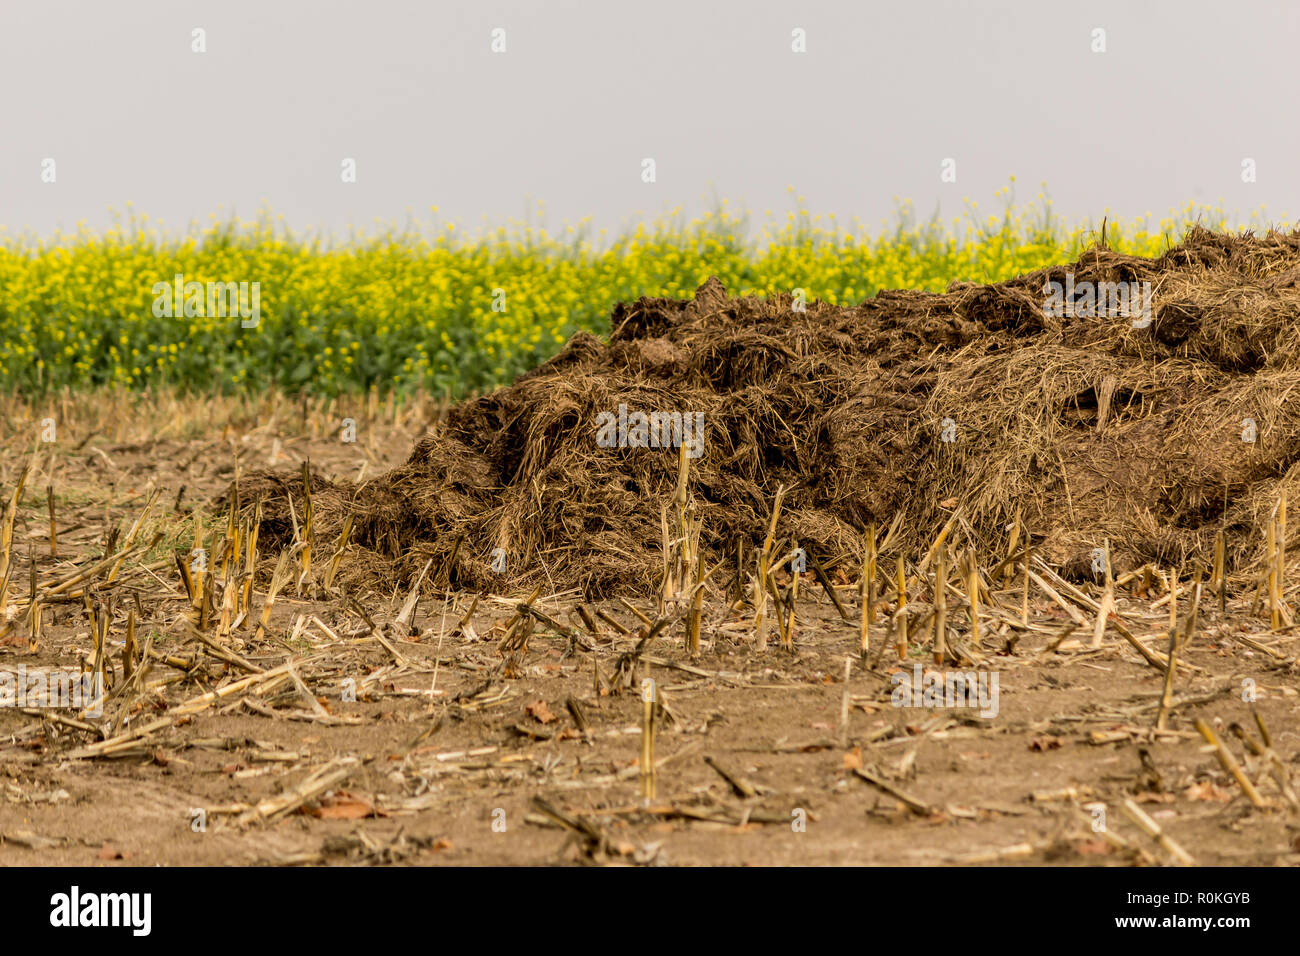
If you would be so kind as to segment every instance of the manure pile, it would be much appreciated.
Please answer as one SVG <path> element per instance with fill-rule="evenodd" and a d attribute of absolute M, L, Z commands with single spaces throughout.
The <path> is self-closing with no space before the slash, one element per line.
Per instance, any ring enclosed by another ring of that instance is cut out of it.
<path fill-rule="evenodd" d="M 691 462 L 691 494 L 702 523 L 701 545 L 721 587 L 734 572 L 735 555 L 761 544 L 778 486 L 787 488 L 777 536 L 801 545 L 825 565 L 847 558 L 857 568 L 867 527 L 897 524 L 890 551 L 918 559 L 957 509 L 954 537 L 992 555 L 1006 552 L 1007 528 L 1019 510 L 1042 555 L 1075 575 L 1090 573 L 1091 552 L 1109 540 L 1116 569 L 1211 561 L 1216 533 L 1225 531 L 1231 565 L 1241 572 L 1262 555 L 1262 527 L 1279 492 L 1296 484 L 1294 464 L 1300 450 L 1300 232 L 1253 237 L 1196 230 L 1158 259 L 1143 259 L 1094 247 L 1074 262 L 995 284 L 954 283 L 945 294 L 889 290 L 853 308 L 814 303 L 797 312 L 791 295 L 733 298 L 712 278 L 688 301 L 646 297 L 614 309 L 609 343 L 580 332 L 553 359 L 492 394 L 455 405 L 437 429 L 417 443 L 405 465 L 360 485 L 313 480 L 315 554 L 326 562 L 349 514 L 354 548 L 338 571 L 342 582 L 390 588 L 410 581 L 431 558 L 435 583 L 463 589 L 577 588 L 590 597 L 654 592 L 662 575 L 662 515 L 678 484 L 678 452 L 673 448 L 602 447 L 602 412 L 703 413 L 702 453 Z M 260 474 L 241 481 L 240 500 L 262 499 L 264 554 L 289 545 L 304 506 L 300 476 Z M 1150 323 L 1105 308 L 1044 314 L 1048 282 L 1080 292 L 1085 283 L 1151 283 Z"/>

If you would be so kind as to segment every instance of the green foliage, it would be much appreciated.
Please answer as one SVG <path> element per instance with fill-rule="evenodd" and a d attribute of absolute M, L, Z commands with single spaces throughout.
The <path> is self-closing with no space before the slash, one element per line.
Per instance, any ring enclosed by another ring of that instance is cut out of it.
<path fill-rule="evenodd" d="M 834 218 L 810 215 L 800 199 L 782 222 L 767 214 L 756 235 L 725 201 L 707 215 L 688 222 L 674 214 L 614 236 L 590 237 L 584 223 L 556 235 L 524 223 L 464 238 L 451 223 L 430 231 L 411 228 L 336 244 L 288 232 L 268 214 L 253 220 L 217 221 L 205 231 L 170 236 L 137 215 L 102 233 L 0 239 L 0 387 L 34 392 L 51 388 L 157 384 L 201 392 L 278 387 L 320 393 L 419 388 L 456 395 L 495 387 L 548 358 L 578 329 L 607 334 L 611 307 L 643 295 L 685 297 L 712 274 L 734 292 L 759 294 L 803 288 L 808 299 L 854 304 L 887 287 L 942 291 L 952 280 L 995 281 L 1076 257 L 1097 235 L 1091 223 L 1067 228 L 1054 218 L 1045 196 L 1022 208 L 1011 202 L 1010 187 L 1000 192 L 1003 213 L 982 219 L 973 203 L 952 223 L 916 221 L 908 204 L 901 206 L 893 228 L 842 227 Z M 171 284 L 176 274 L 195 282 L 257 282 L 261 320 L 255 329 L 241 327 L 239 315 L 186 315 L 178 302 L 175 317 L 155 315 L 155 283 Z M 1112 248 L 1158 256 L 1192 221 L 1225 228 L 1222 211 L 1189 207 L 1154 227 L 1147 220 L 1107 226 Z"/>

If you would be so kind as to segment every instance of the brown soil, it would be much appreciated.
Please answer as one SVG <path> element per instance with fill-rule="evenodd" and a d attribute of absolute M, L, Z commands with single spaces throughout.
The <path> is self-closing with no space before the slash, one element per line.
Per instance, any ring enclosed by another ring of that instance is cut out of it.
<path fill-rule="evenodd" d="M 1171 858 L 1122 814 L 1121 803 L 1131 798 L 1200 864 L 1296 864 L 1300 832 L 1264 762 L 1247 755 L 1229 725 L 1259 737 L 1251 712 L 1260 714 L 1293 777 L 1298 754 L 1295 630 L 1271 633 L 1244 590 L 1222 615 L 1208 595 L 1176 675 L 1168 732 L 1153 731 L 1163 677 L 1110 627 L 1096 650 L 1082 628 L 1051 652 L 1067 614 L 1035 589 L 1029 628 L 1018 627 L 1013 612 L 990 607 L 977 645 L 957 601 L 949 612 L 953 643 L 1001 681 L 998 714 L 985 720 L 969 709 L 891 707 L 892 652 L 879 625 L 866 664 L 857 661 L 856 581 L 849 565 L 830 572 L 852 621 L 843 621 L 809 575 L 803 583 L 793 651 L 753 649 L 750 609 L 730 610 L 717 594 L 705 602 L 702 654 L 691 659 L 676 621 L 636 657 L 638 620 L 621 602 L 594 603 L 634 633 L 625 637 L 603 622 L 596 637 L 570 629 L 576 592 L 549 592 L 533 605 L 560 627 L 541 626 L 514 652 L 501 646 L 518 599 L 483 598 L 466 630 L 455 627 L 473 596 L 423 597 L 410 628 L 369 629 L 395 618 L 406 590 L 369 587 L 312 599 L 285 588 L 263 639 L 254 632 L 266 590 L 260 578 L 250 620 L 236 625 L 219 647 L 266 671 L 292 660 L 309 694 L 288 683 L 238 692 L 184 717 L 182 704 L 247 676 L 191 638 L 189 603 L 174 565 L 153 566 L 155 555 L 129 561 L 115 582 L 98 577 L 88 597 L 108 614 L 113 686 L 124 685 L 120 653 L 130 611 L 136 613 L 137 642 L 196 664 L 188 673 L 155 659 L 143 693 L 129 693 L 106 706 L 107 730 L 89 733 L 58 722 L 73 712 L 0 709 L 5 800 L 0 805 L 0 861 L 12 864 L 545 864 L 562 861 L 655 864 L 1023 863 L 1070 865 L 1168 864 Z M 141 511 L 151 479 L 161 487 L 160 510 L 192 532 L 185 502 L 204 501 L 227 487 L 235 467 L 293 472 L 309 454 L 324 488 L 397 464 L 424 427 L 416 414 L 384 422 L 358 413 L 359 443 L 309 437 L 312 426 L 266 410 L 192 438 L 158 438 L 158 421 L 105 409 L 99 427 L 68 421 L 47 465 L 42 449 L 15 523 L 14 629 L 0 648 L 0 668 L 78 665 L 93 649 L 84 601 L 49 604 L 38 651 L 29 654 L 23 620 L 30 557 L 36 563 L 39 593 L 103 556 L 107 522 L 126 529 Z M 656 744 L 657 794 L 647 807 L 639 789 L 641 679 L 657 680 L 665 708 Z M 1162 590 L 1119 589 L 1120 618 L 1154 652 L 1166 648 Z M 47 410 L 5 416 L 2 465 L 6 495 L 30 454 L 32 430 Z M 240 816 L 332 765 L 350 774 L 273 820 Z M 1198 716 L 1215 727 L 1269 805 L 1255 810 L 1192 727 Z M 451 430 L 500 414 L 506 432 L 519 391 L 552 380 L 554 365 L 511 392 L 452 411 Z M 121 718 L 125 731 L 165 718 L 164 725 L 109 757 L 83 754 Z M 50 463 L 59 500 L 59 557 L 48 556 L 44 485 Z M 685 310 L 642 306 L 622 316 L 652 328 Z M 561 515 L 586 504 L 563 498 L 564 470 L 546 472 L 559 488 L 541 493 Z M 902 479 L 858 492 L 906 502 Z M 928 659 L 928 631 L 919 630 L 906 670 Z M 990 582 L 1001 607 L 1019 608 L 1018 577 L 1007 592 Z M 756 791 L 742 798 L 705 757 Z M 773 460 L 793 469 L 795 450 L 778 438 Z M 749 506 L 762 525 L 771 478 Z M 823 489 L 796 500 L 795 514 L 809 514 Z M 346 680 L 356 681 L 357 701 L 341 699 Z M 331 550 L 322 525 L 317 568 Z M 844 692 L 851 702 L 847 727 L 839 726 Z M 857 767 L 895 791 L 892 795 L 855 773 Z M 204 519 L 209 532 L 224 526 L 219 512 Z M 187 490 L 178 516 L 171 507 L 182 484 Z M 208 413 L 192 405 L 165 418 Z M 450 483 L 478 480 L 448 469 Z M 716 478 L 702 466 L 697 490 Z"/>

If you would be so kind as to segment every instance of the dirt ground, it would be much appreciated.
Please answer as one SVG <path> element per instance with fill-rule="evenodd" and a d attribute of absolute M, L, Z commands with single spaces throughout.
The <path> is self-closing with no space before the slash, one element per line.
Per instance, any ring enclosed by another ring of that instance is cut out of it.
<path fill-rule="evenodd" d="M 1259 713 L 1287 779 L 1300 759 L 1296 665 L 1300 635 L 1249 612 L 1252 594 L 1231 596 L 1226 615 L 1205 595 L 1190 644 L 1179 656 L 1166 730 L 1154 730 L 1165 676 L 1112 627 L 1090 648 L 1094 615 L 1071 597 L 1071 613 L 1035 588 L 1028 627 L 1019 625 L 1020 578 L 996 582 L 971 664 L 942 667 L 998 677 L 996 716 L 967 707 L 893 706 L 894 674 L 934 668 L 924 633 L 901 665 L 878 624 L 865 663 L 860 657 L 856 583 L 840 578 L 845 621 L 810 574 L 802 582 L 793 650 L 752 645 L 752 609 L 729 609 L 719 591 L 704 604 L 701 654 L 691 658 L 678 620 L 637 652 L 643 621 L 623 602 L 593 604 L 630 633 L 599 619 L 594 636 L 572 615 L 576 594 L 545 594 L 531 605 L 546 617 L 516 654 L 501 646 L 522 595 L 484 597 L 461 626 L 474 595 L 422 593 L 409 626 L 393 625 L 407 593 L 310 596 L 283 589 L 261 640 L 255 632 L 266 590 L 259 579 L 249 614 L 215 650 L 192 636 L 190 604 L 173 558 L 194 525 L 189 509 L 212 501 L 241 469 L 296 468 L 306 456 L 326 477 L 353 478 L 402 463 L 434 413 L 428 407 L 357 407 L 357 441 L 344 443 L 334 431 L 347 408 L 252 410 L 159 401 L 152 409 L 54 407 L 58 440 L 33 445 L 44 411 L 12 408 L 1 435 L 3 496 L 8 497 L 24 464 L 33 463 L 17 513 L 0 670 L 77 667 L 94 649 L 86 598 L 49 599 L 35 654 L 22 621 L 33 563 L 40 592 L 103 559 L 110 525 L 125 535 L 155 487 L 161 492 L 146 528 L 164 533 L 163 544 L 126 564 L 113 582 L 98 574 L 88 597 L 111 608 L 107 639 L 115 696 L 105 707 L 105 726 L 78 727 L 75 711 L 0 707 L 0 862 L 12 865 L 478 865 L 584 863 L 647 865 L 925 864 L 1168 865 L 1179 848 L 1200 865 L 1300 864 L 1300 826 L 1265 757 L 1251 756 L 1231 727 L 1260 740 Z M 1118 618 L 1153 653 L 1167 650 L 1168 611 L 1158 590 L 1140 599 L 1121 587 Z M 640 771 L 644 679 L 658 688 L 655 794 L 645 798 Z M 1193 724 L 1204 719 L 1256 785 L 1257 808 Z M 156 655 L 132 693 L 119 656 L 133 612 L 137 665 L 147 641 Z M 1129 799 L 1162 831 L 1164 844 L 1144 833 L 1123 808 Z M 56 500 L 57 555 L 50 556 L 47 486 Z M 1088 622 L 1057 643 L 1072 612 Z M 953 627 L 968 632 L 965 611 L 951 610 Z M 1100 599 L 1100 589 L 1081 585 L 1082 599 Z"/>

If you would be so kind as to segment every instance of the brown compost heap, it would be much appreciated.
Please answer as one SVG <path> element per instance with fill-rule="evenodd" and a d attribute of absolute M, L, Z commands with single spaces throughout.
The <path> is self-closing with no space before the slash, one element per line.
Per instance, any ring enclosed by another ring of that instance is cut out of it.
<path fill-rule="evenodd" d="M 1294 464 L 1300 451 L 1300 232 L 1234 236 L 1197 228 L 1162 256 L 1147 260 L 1093 247 L 1076 261 L 992 285 L 954 282 L 944 294 L 887 290 L 852 308 L 812 302 L 799 312 L 791 295 L 733 298 L 712 278 L 689 300 L 646 298 L 614 308 L 609 342 L 580 332 L 553 359 L 491 394 L 457 403 L 400 467 L 360 485 L 314 479 L 316 561 L 327 559 L 349 513 L 354 546 L 338 573 L 346 584 L 390 590 L 407 583 L 432 559 L 430 583 L 475 590 L 578 589 L 589 597 L 653 592 L 662 567 L 662 513 L 676 490 L 679 456 L 674 448 L 604 447 L 597 441 L 601 413 L 629 411 L 704 413 L 703 453 L 691 463 L 691 495 L 703 522 L 702 543 L 709 562 L 724 562 L 717 584 L 734 574 L 736 550 L 761 543 L 778 485 L 787 489 L 777 535 L 856 577 L 866 528 L 898 523 L 889 550 L 918 560 L 955 511 L 954 542 L 973 545 L 985 562 L 1005 555 L 1009 525 L 1019 509 L 1041 555 L 1075 575 L 1089 574 L 1091 552 L 1109 540 L 1115 568 L 1210 562 L 1217 531 L 1225 531 L 1232 565 L 1241 571 L 1261 556 L 1263 524 L 1281 489 L 1296 485 Z M 1151 283 L 1151 321 L 1080 305 L 1058 317 L 1045 308 L 1047 283 Z M 288 497 L 302 516 L 301 477 L 260 473 L 241 482 L 241 503 L 261 497 L 263 554 L 273 557 L 294 538 Z"/>

